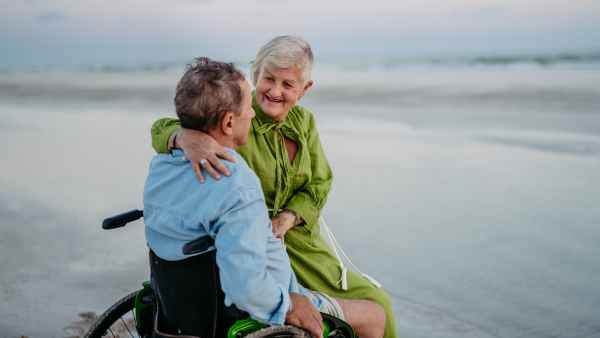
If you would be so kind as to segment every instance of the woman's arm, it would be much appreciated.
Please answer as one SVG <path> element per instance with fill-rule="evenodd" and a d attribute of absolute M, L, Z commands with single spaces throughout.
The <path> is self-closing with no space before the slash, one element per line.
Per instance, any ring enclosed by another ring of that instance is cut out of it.
<path fill-rule="evenodd" d="M 185 155 L 192 164 L 193 169 L 201 183 L 204 183 L 205 179 L 201 169 L 204 168 L 209 174 L 218 181 L 221 177 L 217 170 L 226 176 L 230 176 L 230 172 L 223 164 L 218 157 L 231 162 L 236 162 L 235 158 L 230 154 L 210 136 L 199 131 L 188 129 L 183 129 L 178 133 L 175 141 L 177 148 L 183 150 Z M 170 118 L 163 118 L 155 122 L 151 129 L 152 145 L 157 153 L 167 153 L 169 148 L 173 146 L 174 131 L 181 128 L 179 120 Z M 199 164 L 204 159 L 208 160 L 203 165 Z"/>
<path fill-rule="evenodd" d="M 173 132 L 181 127 L 180 123 L 178 119 L 168 118 L 163 118 L 158 120 L 152 125 L 151 130 L 152 146 L 158 154 L 164 153 L 168 153 L 168 142 Z"/>

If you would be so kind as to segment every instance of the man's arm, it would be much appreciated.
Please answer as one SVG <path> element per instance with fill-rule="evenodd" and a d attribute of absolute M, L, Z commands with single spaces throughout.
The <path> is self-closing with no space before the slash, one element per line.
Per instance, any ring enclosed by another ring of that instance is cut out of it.
<path fill-rule="evenodd" d="M 260 192 L 252 188 L 247 188 L 241 191 L 234 191 L 232 196 L 226 200 L 220 209 L 219 216 L 213 227 L 215 234 L 216 257 L 219 268 L 222 288 L 226 296 L 226 303 L 232 302 L 239 308 L 247 312 L 256 320 L 273 325 L 283 325 L 290 305 L 290 297 L 287 289 L 283 289 L 281 285 L 268 272 L 267 242 L 269 219 L 264 204 L 264 199 Z"/>
<path fill-rule="evenodd" d="M 234 191 L 217 211 L 219 217 L 212 228 L 215 234 L 216 257 L 219 268 L 222 288 L 226 296 L 226 304 L 233 303 L 240 309 L 249 313 L 252 318 L 271 325 L 281 325 L 285 322 L 307 329 L 317 337 L 322 338 L 323 328 L 320 314 L 309 298 L 304 295 L 285 289 L 268 272 L 267 242 L 271 233 L 267 211 L 265 207 L 262 192 L 252 188 L 246 188 L 240 191 Z M 297 286 L 291 266 L 283 267 L 279 271 L 289 269 L 293 286 Z M 281 255 L 286 255 L 285 250 L 282 245 Z M 289 265 L 289 260 L 283 260 Z"/>

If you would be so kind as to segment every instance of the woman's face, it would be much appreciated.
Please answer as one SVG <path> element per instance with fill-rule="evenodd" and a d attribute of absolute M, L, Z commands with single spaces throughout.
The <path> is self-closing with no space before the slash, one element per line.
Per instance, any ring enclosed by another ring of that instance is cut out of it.
<path fill-rule="evenodd" d="M 301 78 L 302 70 L 297 65 L 284 69 L 265 69 L 261 78 L 257 81 L 255 93 L 257 103 L 264 113 L 280 122 L 284 121 L 290 109 L 296 104 L 297 100 L 303 96 L 308 88 L 313 85 L 311 80 L 305 86 Z"/>

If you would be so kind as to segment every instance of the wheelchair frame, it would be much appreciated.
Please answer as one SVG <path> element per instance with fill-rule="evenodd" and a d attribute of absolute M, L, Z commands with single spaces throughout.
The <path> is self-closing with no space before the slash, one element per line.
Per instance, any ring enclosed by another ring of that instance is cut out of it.
<path fill-rule="evenodd" d="M 86 333 L 85 338 L 98 338 L 103 337 L 110 332 L 113 338 L 117 338 L 110 328 L 120 321 L 125 327 L 132 338 L 135 337 L 123 319 L 125 315 L 132 311 L 138 336 L 144 338 L 152 338 L 165 337 L 155 330 L 155 322 L 157 307 L 157 298 L 151 281 L 142 282 L 142 289 L 128 295 L 114 304 L 99 317 Z M 336 317 L 322 313 L 323 318 L 324 332 L 323 336 L 333 338 L 357 338 L 352 327 L 346 322 Z M 227 338 L 241 338 L 271 326 L 257 321 L 249 317 L 237 321 L 228 331 Z M 143 210 L 134 210 L 105 219 L 102 224 L 102 229 L 109 230 L 123 227 L 127 224 L 143 217 Z M 207 242 L 207 238 L 203 237 L 185 244 L 182 251 L 186 255 L 191 255 L 203 252 L 212 244 Z M 190 337 L 188 336 L 168 335 L 168 337 Z M 225 338 L 223 337 L 211 337 L 215 338 Z"/>

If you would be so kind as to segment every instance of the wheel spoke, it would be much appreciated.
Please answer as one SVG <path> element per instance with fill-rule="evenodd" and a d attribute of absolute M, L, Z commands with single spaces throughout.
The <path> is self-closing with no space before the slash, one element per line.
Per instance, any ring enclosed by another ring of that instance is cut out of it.
<path fill-rule="evenodd" d="M 136 318 L 134 309 L 132 309 L 131 312 L 133 316 L 134 322 L 136 325 L 137 327 L 137 320 Z M 138 337 L 140 337 L 139 333 L 138 332 Z M 137 329 L 136 330 L 137 332 Z"/>
<path fill-rule="evenodd" d="M 120 318 L 124 325 L 127 330 L 132 338 L 135 338 L 132 334 L 127 325 L 123 319 L 122 317 Z"/>
<path fill-rule="evenodd" d="M 109 327 L 109 331 L 110 331 L 112 336 L 114 337 L 112 338 L 116 338 L 114 334 L 110 328 Z"/>

